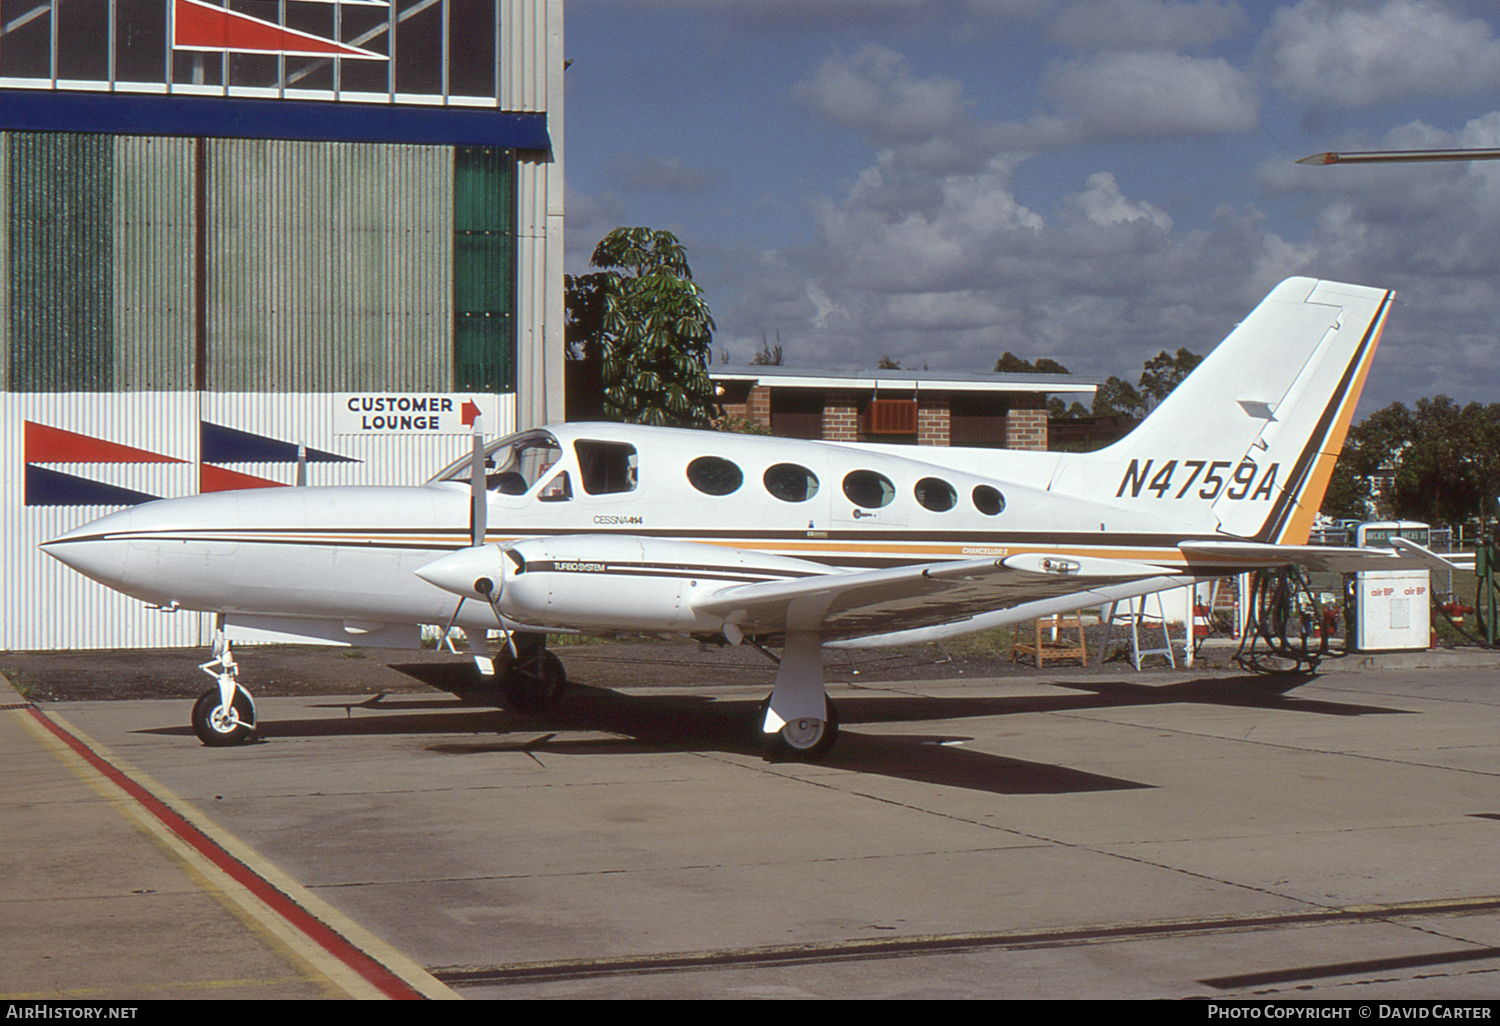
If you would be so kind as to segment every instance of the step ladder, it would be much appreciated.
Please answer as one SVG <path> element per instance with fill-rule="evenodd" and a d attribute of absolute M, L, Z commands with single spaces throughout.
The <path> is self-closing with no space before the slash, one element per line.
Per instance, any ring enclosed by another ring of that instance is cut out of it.
<path fill-rule="evenodd" d="M 1174 670 L 1177 665 L 1160 592 L 1136 598 L 1128 599 L 1105 606 L 1101 618 L 1104 628 L 1097 661 L 1102 666 L 1106 660 L 1115 623 L 1122 622 L 1129 624 L 1132 660 L 1136 671 L 1140 671 L 1142 658 L 1152 655 L 1164 655 Z M 1144 627 L 1149 632 L 1159 628 L 1164 646 L 1160 648 L 1142 648 L 1142 631 Z M 1154 616 L 1148 612 L 1148 605 L 1153 599 L 1157 608 Z"/>

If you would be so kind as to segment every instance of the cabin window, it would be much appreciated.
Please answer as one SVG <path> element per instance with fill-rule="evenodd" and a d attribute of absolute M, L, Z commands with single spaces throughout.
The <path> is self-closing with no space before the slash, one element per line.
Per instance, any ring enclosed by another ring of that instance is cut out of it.
<path fill-rule="evenodd" d="M 542 486 L 538 494 L 539 501 L 548 502 L 566 501 L 572 499 L 572 494 L 568 472 L 564 470 L 559 472 Z"/>
<path fill-rule="evenodd" d="M 1005 509 L 1005 500 L 1002 494 L 996 489 L 987 485 L 979 485 L 974 488 L 972 495 L 974 506 L 982 513 L 989 516 L 996 516 Z"/>
<path fill-rule="evenodd" d="M 914 494 L 917 501 L 923 508 L 936 512 L 945 512 L 953 509 L 957 502 L 956 492 L 952 485 L 940 479 L 928 477 L 918 481 L 914 489 Z"/>
<path fill-rule="evenodd" d="M 739 489 L 743 482 L 743 473 L 737 465 L 728 460 L 713 456 L 704 456 L 693 460 L 688 466 L 686 471 L 689 482 L 699 491 L 709 495 L 718 496 L 728 495 Z"/>
<path fill-rule="evenodd" d="M 583 490 L 590 495 L 610 494 L 633 491 L 637 488 L 638 459 L 635 447 L 629 444 L 586 440 L 579 440 L 574 443 Z"/>
<path fill-rule="evenodd" d="M 891 503 L 895 495 L 895 489 L 891 481 L 883 475 L 873 471 L 857 470 L 846 475 L 843 482 L 843 492 L 849 500 L 859 506 L 867 508 L 882 508 Z"/>
<path fill-rule="evenodd" d="M 765 471 L 763 482 L 766 489 L 773 497 L 785 502 L 805 502 L 814 497 L 819 489 L 819 480 L 811 470 L 795 464 L 781 463 L 772 466 Z"/>

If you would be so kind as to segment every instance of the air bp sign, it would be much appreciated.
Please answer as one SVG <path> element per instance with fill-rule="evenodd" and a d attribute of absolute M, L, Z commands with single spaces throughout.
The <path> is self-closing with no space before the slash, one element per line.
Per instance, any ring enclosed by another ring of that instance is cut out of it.
<path fill-rule="evenodd" d="M 486 425 L 494 426 L 500 423 L 499 396 L 491 394 L 382 393 L 340 393 L 335 396 L 334 429 L 336 435 L 370 436 L 389 435 L 453 435 L 470 433 L 476 416 L 484 416 Z"/>

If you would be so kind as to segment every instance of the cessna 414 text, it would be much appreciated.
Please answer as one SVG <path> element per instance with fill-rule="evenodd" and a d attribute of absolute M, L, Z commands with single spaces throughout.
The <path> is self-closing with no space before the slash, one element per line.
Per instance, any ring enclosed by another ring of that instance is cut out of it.
<path fill-rule="evenodd" d="M 152 604 L 218 613 L 211 687 L 193 709 L 195 731 L 208 745 L 235 744 L 255 734 L 255 706 L 238 680 L 230 639 L 312 640 L 377 647 L 416 647 L 423 624 L 461 626 L 482 672 L 495 672 L 485 634 L 498 630 L 506 653 L 498 672 L 507 704 L 520 711 L 544 711 L 566 685 L 562 665 L 544 646 L 547 633 L 655 632 L 780 647 L 779 668 L 759 726 L 770 748 L 801 758 L 822 756 L 837 736 L 837 713 L 823 690 L 822 648 L 887 646 L 927 641 L 1182 586 L 1200 579 L 1295 562 L 1331 570 L 1444 564 L 1415 545 L 1378 552 L 1305 546 L 1393 298 L 1386 290 L 1295 277 L 1280 284 L 1136 430 L 1104 450 L 1083 454 L 842 444 L 588 422 L 527 431 L 484 443 L 421 486 L 258 489 L 155 501 L 105 516 L 44 544 L 45 551 L 86 576 Z"/>

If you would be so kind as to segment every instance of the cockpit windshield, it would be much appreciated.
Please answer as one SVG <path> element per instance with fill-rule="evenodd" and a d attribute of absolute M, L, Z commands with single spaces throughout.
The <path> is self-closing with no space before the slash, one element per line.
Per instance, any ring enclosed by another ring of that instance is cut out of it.
<path fill-rule="evenodd" d="M 555 438 L 547 431 L 531 431 L 500 438 L 484 446 L 486 489 L 508 495 L 525 494 L 563 456 L 563 450 Z M 466 456 L 442 469 L 432 480 L 469 483 L 472 472 L 471 457 Z"/>

